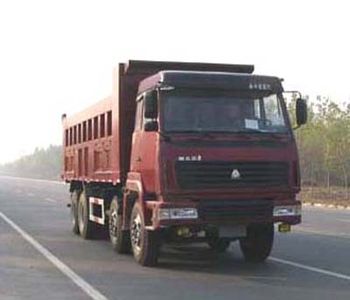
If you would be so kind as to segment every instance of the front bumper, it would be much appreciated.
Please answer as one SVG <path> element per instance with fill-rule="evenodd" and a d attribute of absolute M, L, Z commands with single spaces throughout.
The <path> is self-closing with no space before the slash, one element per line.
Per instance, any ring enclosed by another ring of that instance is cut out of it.
<path fill-rule="evenodd" d="M 222 225 L 247 225 L 257 223 L 284 223 L 294 225 L 301 223 L 301 202 L 293 200 L 275 201 L 256 201 L 246 200 L 242 201 L 230 200 L 218 200 L 214 202 L 204 201 L 198 203 L 189 201 L 175 202 L 162 202 L 152 201 L 146 202 L 146 209 L 151 217 L 149 229 L 155 229 L 173 226 L 181 226 L 185 225 L 189 226 Z"/>

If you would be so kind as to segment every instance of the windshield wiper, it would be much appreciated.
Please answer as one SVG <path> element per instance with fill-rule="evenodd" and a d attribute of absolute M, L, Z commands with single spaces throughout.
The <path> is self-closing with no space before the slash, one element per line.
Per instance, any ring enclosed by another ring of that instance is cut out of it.
<path fill-rule="evenodd" d="M 172 133 L 187 134 L 191 134 L 198 135 L 206 137 L 215 138 L 215 133 L 218 133 L 215 131 L 210 131 L 192 130 L 178 130 L 174 131 L 170 131 L 167 133 Z"/>
<path fill-rule="evenodd" d="M 239 131 L 236 133 L 242 134 L 246 134 L 257 133 L 257 134 L 266 138 L 272 138 L 276 140 L 279 140 L 284 138 L 286 137 L 282 135 L 287 135 L 285 136 L 289 137 L 288 132 L 277 132 L 265 131 L 256 129 L 252 129 L 246 128 L 245 130 Z"/>
<path fill-rule="evenodd" d="M 268 132 L 257 129 L 250 128 L 246 128 L 243 130 L 237 131 L 237 133 L 266 133 Z"/>
<path fill-rule="evenodd" d="M 163 139 L 165 142 L 171 142 L 171 136 L 168 135 L 163 133 L 164 132 L 159 132 L 159 134 Z"/>
<path fill-rule="evenodd" d="M 261 137 L 265 138 L 271 138 L 275 140 L 280 140 L 289 137 L 287 132 L 277 132 L 265 131 L 257 129 L 251 128 L 246 128 L 243 130 L 238 130 L 232 131 L 224 130 L 218 131 L 214 130 L 210 131 L 192 130 L 178 130 L 170 131 L 166 133 L 159 133 L 163 138 L 165 142 L 171 142 L 171 133 L 186 134 L 192 134 L 191 138 L 196 139 L 203 137 L 213 139 L 220 138 L 219 134 L 220 135 L 237 135 L 238 138 L 249 140 L 255 140 Z M 281 136 L 281 134 L 287 134 L 287 136 Z"/>

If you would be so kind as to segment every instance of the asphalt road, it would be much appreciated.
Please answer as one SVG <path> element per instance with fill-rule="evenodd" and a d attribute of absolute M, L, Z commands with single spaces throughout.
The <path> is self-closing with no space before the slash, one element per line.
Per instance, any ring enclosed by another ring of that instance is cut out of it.
<path fill-rule="evenodd" d="M 295 227 L 292 233 L 284 234 L 277 233 L 271 258 L 265 263 L 260 265 L 245 264 L 237 244 L 233 244 L 226 254 L 215 254 L 206 247 L 200 245 L 163 249 L 158 268 L 144 268 L 136 264 L 131 255 L 119 255 L 113 252 L 108 240 L 86 241 L 73 234 L 70 226 L 69 211 L 66 206 L 68 197 L 68 187 L 63 184 L 41 181 L 0 177 L 0 299 L 142 299 L 146 300 L 167 299 L 308 299 L 350 299 L 350 210 L 342 210 L 305 207 L 303 213 L 303 224 Z"/>

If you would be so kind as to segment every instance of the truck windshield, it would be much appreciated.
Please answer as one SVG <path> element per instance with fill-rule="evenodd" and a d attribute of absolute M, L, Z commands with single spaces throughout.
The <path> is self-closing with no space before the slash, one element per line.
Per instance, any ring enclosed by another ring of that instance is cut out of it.
<path fill-rule="evenodd" d="M 285 118 L 281 105 L 281 97 L 276 94 L 267 94 L 247 92 L 245 93 L 229 93 L 225 92 L 209 93 L 200 92 L 200 93 L 172 91 L 165 94 L 162 101 L 163 105 L 163 121 L 162 127 L 165 132 L 222 132 L 233 133 L 237 132 L 278 133 L 284 133 L 288 132 L 287 124 Z"/>

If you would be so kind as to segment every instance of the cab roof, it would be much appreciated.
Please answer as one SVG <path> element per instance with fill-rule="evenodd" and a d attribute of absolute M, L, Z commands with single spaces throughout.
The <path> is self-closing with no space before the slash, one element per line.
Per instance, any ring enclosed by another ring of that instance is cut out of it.
<path fill-rule="evenodd" d="M 160 87 L 189 88 L 233 90 L 241 90 L 270 91 L 278 93 L 283 91 L 281 80 L 277 77 L 256 75 L 240 73 L 196 71 L 161 71 L 147 78 L 140 82 L 138 93 L 142 93 L 148 90 Z"/>

